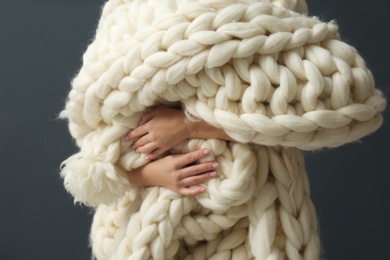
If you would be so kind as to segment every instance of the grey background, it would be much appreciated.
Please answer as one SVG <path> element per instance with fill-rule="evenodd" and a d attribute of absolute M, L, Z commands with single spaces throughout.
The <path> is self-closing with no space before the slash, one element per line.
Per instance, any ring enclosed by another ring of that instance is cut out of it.
<path fill-rule="evenodd" d="M 91 258 L 88 246 L 88 236 L 92 215 L 88 208 L 73 205 L 72 198 L 65 192 L 58 174 L 60 163 L 76 151 L 65 122 L 55 120 L 62 107 L 70 87 L 70 81 L 81 66 L 81 57 L 94 34 L 103 0 L 0 0 L 0 7 L 0 226 L 0 260 L 29 259 L 85 260 Z M 384 115 L 386 121 L 379 131 L 362 139 L 360 143 L 347 144 L 341 148 L 306 154 L 306 163 L 311 183 L 312 195 L 317 210 L 323 247 L 323 258 L 332 260 L 345 259 L 388 259 L 388 249 L 390 228 L 389 197 L 389 140 L 390 120 L 388 109 Z M 336 19 L 340 26 L 343 39 L 357 48 L 372 70 L 379 88 L 388 93 L 390 84 L 389 74 L 390 44 L 388 1 L 321 0 L 309 0 L 310 14 L 315 15 L 326 21 Z"/>

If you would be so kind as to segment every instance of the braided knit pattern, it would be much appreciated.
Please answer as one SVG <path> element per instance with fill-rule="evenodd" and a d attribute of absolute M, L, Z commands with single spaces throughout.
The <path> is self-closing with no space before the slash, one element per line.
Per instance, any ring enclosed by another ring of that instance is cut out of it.
<path fill-rule="evenodd" d="M 373 77 L 362 58 L 353 47 L 341 41 L 337 26 L 306 15 L 307 9 L 306 2 L 299 0 L 262 1 L 246 0 L 108 0 L 104 7 L 95 37 L 83 57 L 83 65 L 74 79 L 62 117 L 68 119 L 70 131 L 80 150 L 63 162 L 61 173 L 66 188 L 77 201 L 96 208 L 91 231 L 91 240 L 94 256 L 98 259 L 319 259 L 320 250 L 315 211 L 310 198 L 309 184 L 301 151 L 339 146 L 359 139 L 377 130 L 381 124 L 386 102 L 380 90 L 376 89 Z M 181 106 L 190 118 L 199 118 L 224 131 L 237 142 L 191 139 L 172 149 L 172 153 L 186 152 L 201 148 L 210 148 L 210 155 L 202 160 L 215 160 L 219 162 L 218 177 L 207 182 L 207 193 L 194 197 L 186 197 L 162 187 L 134 188 L 127 178 L 127 172 L 146 164 L 144 157 L 131 149 L 131 143 L 122 139 L 129 130 L 136 128 L 143 113 L 157 106 L 177 106 Z"/>

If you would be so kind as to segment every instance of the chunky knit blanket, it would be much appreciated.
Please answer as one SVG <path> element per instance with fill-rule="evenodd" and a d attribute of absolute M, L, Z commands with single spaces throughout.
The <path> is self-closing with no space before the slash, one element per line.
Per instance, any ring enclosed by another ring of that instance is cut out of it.
<path fill-rule="evenodd" d="M 320 256 L 320 241 L 317 232 L 316 212 L 310 198 L 309 184 L 301 151 L 339 146 L 359 139 L 377 130 L 382 122 L 381 112 L 385 109 L 386 102 L 380 90 L 376 89 L 372 74 L 355 48 L 340 40 L 337 26 L 334 22 L 326 23 L 308 15 L 305 0 L 108 0 L 104 6 L 95 37 L 83 57 L 83 65 L 74 80 L 62 116 L 68 120 L 71 134 L 80 150 L 63 162 L 61 173 L 65 187 L 77 201 L 96 209 L 90 236 L 94 257 L 98 259 L 292 259 L 317 260 Z M 206 193 L 192 197 L 184 196 L 162 187 L 135 188 L 127 179 L 127 172 L 146 164 L 145 158 L 131 149 L 131 143 L 124 140 L 126 133 L 137 126 L 143 113 L 157 106 L 180 106 L 190 119 L 197 118 L 224 130 L 235 142 L 191 139 L 172 149 L 171 153 L 186 152 L 201 148 L 210 148 L 210 154 L 205 160 L 219 161 L 218 178 L 208 181 Z"/>

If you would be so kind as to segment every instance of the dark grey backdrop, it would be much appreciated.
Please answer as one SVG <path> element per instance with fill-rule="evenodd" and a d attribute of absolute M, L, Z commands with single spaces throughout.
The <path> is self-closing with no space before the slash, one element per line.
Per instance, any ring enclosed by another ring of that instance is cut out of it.
<path fill-rule="evenodd" d="M 92 37 L 98 20 L 102 0 L 0 0 L 0 211 L 0 260 L 28 259 L 89 260 L 88 235 L 92 216 L 89 209 L 73 205 L 71 197 L 65 192 L 58 174 L 59 164 L 76 150 L 67 130 L 66 122 L 56 121 L 57 113 L 61 110 L 70 87 L 69 82 L 81 65 L 81 57 Z M 312 196 L 317 209 L 324 252 L 323 258 L 332 260 L 351 259 L 387 259 L 390 228 L 389 197 L 389 142 L 390 118 L 387 110 L 384 124 L 379 131 L 362 139 L 360 143 L 349 144 L 336 149 L 306 154 L 307 167 L 311 182 Z M 388 5 L 386 0 L 365 1 L 347 0 L 309 0 L 310 14 L 318 16 L 327 21 L 335 18 L 340 25 L 343 39 L 357 48 L 373 71 L 378 87 L 388 92 L 390 84 L 389 74 L 390 42 Z"/>

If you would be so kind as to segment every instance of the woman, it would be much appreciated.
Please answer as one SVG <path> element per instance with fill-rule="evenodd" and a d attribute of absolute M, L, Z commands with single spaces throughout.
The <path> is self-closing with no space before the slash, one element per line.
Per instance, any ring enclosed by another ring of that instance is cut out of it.
<path fill-rule="evenodd" d="M 68 118 L 71 133 L 81 150 L 66 160 L 62 169 L 65 185 L 77 201 L 96 208 L 91 234 L 91 242 L 94 254 L 99 259 L 306 259 L 313 260 L 321 258 L 315 211 L 310 198 L 310 190 L 300 149 L 309 150 L 338 146 L 353 141 L 377 130 L 382 123 L 381 113 L 387 105 L 382 93 L 376 89 L 372 75 L 354 48 L 342 42 L 334 23 L 323 23 L 316 18 L 303 15 L 307 10 L 305 1 L 202 0 L 198 1 L 112 0 L 105 5 L 96 36 L 84 56 L 84 64 L 74 82 L 63 116 Z"/>

